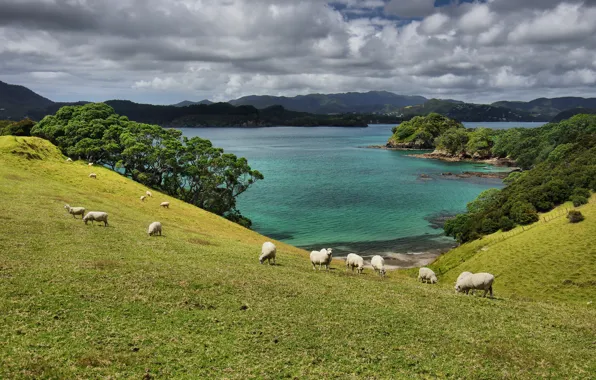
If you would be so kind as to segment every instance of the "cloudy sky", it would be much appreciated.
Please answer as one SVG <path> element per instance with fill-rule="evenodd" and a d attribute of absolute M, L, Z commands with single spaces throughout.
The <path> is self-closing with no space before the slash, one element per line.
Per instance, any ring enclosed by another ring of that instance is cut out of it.
<path fill-rule="evenodd" d="M 124 99 L 164 104 L 190 99 L 226 100 L 250 94 L 289 95 L 354 91 L 387 90 L 402 94 L 461 99 L 474 102 L 490 102 L 502 99 L 530 100 L 534 98 L 572 95 L 596 96 L 596 0 L 496 0 L 474 1 L 443 0 L 237 0 L 0 0 L 0 81 L 24 85 L 55 101 Z"/>

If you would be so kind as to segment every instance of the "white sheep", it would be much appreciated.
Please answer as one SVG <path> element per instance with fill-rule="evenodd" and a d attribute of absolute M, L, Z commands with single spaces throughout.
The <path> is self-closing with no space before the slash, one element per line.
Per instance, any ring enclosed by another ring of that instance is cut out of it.
<path fill-rule="evenodd" d="M 456 284 L 462 279 L 469 275 L 473 274 L 472 272 L 464 271 L 458 277 L 456 281 Z M 471 292 L 473 295 L 475 291 L 472 288 Z M 457 294 L 457 291 L 456 292 Z"/>
<path fill-rule="evenodd" d="M 146 198 L 147 197 L 143 195 L 143 196 L 140 197 L 140 199 L 143 203 L 144 202 Z"/>
<path fill-rule="evenodd" d="M 89 162 L 88 165 L 90 167 L 94 165 L 92 162 Z"/>
<path fill-rule="evenodd" d="M 171 203 L 167 202 L 162 202 L 161 201 L 160 206 L 164 208 L 169 208 L 169 204 Z"/>
<path fill-rule="evenodd" d="M 66 160 L 66 162 L 72 162 L 72 160 L 69 156 Z"/>
<path fill-rule="evenodd" d="M 106 212 L 102 212 L 92 211 L 93 212 L 89 212 L 82 218 L 86 225 L 88 221 L 92 221 L 92 225 L 94 221 L 103 222 L 104 222 L 104 226 L 108 227 L 108 215 Z"/>
<path fill-rule="evenodd" d="M 356 269 L 357 267 L 357 273 L 360 274 L 363 272 L 364 266 L 364 259 L 360 256 L 356 254 L 352 253 L 351 253 L 347 255 L 346 260 L 346 271 L 351 267 L 353 273 L 355 267 Z"/>
<path fill-rule="evenodd" d="M 458 277 L 456 281 L 456 283 L 458 282 L 465 277 L 474 273 L 470 272 L 464 271 L 466 272 L 462 272 Z"/>
<path fill-rule="evenodd" d="M 384 258 L 379 255 L 375 255 L 371 260 L 371 265 L 374 271 L 378 271 L 379 275 L 379 276 L 384 277 L 386 274 L 386 270 L 384 264 Z"/>
<path fill-rule="evenodd" d="M 332 259 L 332 251 L 331 247 L 326 249 L 323 249 L 319 251 L 312 251 L 310 254 L 310 259 L 313 266 L 313 270 L 316 270 L 316 264 L 319 264 L 319 269 L 320 271 L 323 264 L 328 271 L 329 269 L 329 265 Z"/>
<path fill-rule="evenodd" d="M 152 197 L 152 193 L 151 192 L 147 190 L 146 192 L 146 196 L 151 197 Z"/>
<path fill-rule="evenodd" d="M 273 265 L 275 265 L 276 255 L 276 247 L 273 243 L 269 242 L 265 242 L 262 246 L 262 250 L 259 259 L 260 264 L 263 264 L 266 259 L 271 266 L 271 261 L 273 261 Z"/>
<path fill-rule="evenodd" d="M 419 272 L 418 279 L 422 281 L 422 282 L 434 284 L 437 282 L 437 278 L 435 273 L 431 269 L 424 267 L 419 269 Z"/>
<path fill-rule="evenodd" d="M 82 219 L 85 213 L 85 208 L 83 207 L 71 207 L 70 205 L 66 204 L 64 207 L 73 217 L 74 218 L 76 219 L 75 215 L 81 215 Z"/>
<path fill-rule="evenodd" d="M 93 178 L 97 179 L 97 177 L 96 173 L 90 173 L 89 176 L 89 178 Z"/>
<path fill-rule="evenodd" d="M 160 237 L 162 233 L 162 224 L 159 222 L 152 222 L 149 226 L 147 232 L 149 236 L 151 236 L 159 234 Z"/>
<path fill-rule="evenodd" d="M 489 291 L 492 298 L 493 292 L 492 287 L 494 280 L 494 275 L 487 273 L 477 273 L 475 274 L 470 274 L 458 280 L 455 286 L 455 291 L 462 293 L 462 292 L 468 294 L 470 290 L 476 289 L 480 290 L 484 290 L 483 298 Z"/>

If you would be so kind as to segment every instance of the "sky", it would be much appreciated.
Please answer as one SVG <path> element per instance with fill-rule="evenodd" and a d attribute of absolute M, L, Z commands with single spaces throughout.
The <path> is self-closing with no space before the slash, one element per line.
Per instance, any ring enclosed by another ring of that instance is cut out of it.
<path fill-rule="evenodd" d="M 440 0 L 221 0 L 0 0 L 0 81 L 25 86 L 55 101 L 126 99 L 145 103 L 172 104 L 186 99 L 224 101 L 251 94 L 291 96 L 312 93 L 385 90 L 400 94 L 455 99 L 478 103 L 488 103 L 500 100 L 529 100 L 540 97 L 579 96 L 596 97 L 596 0 L 486 0 L 480 1 Z"/>

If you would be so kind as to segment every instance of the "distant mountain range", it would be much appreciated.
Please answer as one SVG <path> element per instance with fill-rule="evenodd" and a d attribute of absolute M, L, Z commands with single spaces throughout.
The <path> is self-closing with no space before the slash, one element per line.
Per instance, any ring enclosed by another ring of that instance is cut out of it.
<path fill-rule="evenodd" d="M 184 107 L 194 105 L 199 105 L 203 104 L 208 105 L 215 103 L 206 99 L 196 102 L 191 101 L 187 100 L 174 104 L 173 105 L 173 106 L 178 107 Z"/>
<path fill-rule="evenodd" d="M 333 94 L 313 94 L 290 97 L 252 95 L 232 100 L 227 103 L 214 103 L 206 99 L 197 102 L 187 100 L 169 106 L 141 104 L 123 100 L 105 101 L 115 108 L 117 112 L 134 120 L 169 126 L 222 126 L 232 122 L 247 126 L 276 124 L 281 125 L 297 125 L 300 121 L 306 125 L 362 125 L 366 122 L 397 123 L 419 115 L 425 115 L 434 112 L 462 121 L 490 122 L 495 121 L 541 121 L 560 120 L 578 113 L 596 113 L 596 98 L 566 97 L 548 99 L 540 98 L 528 102 L 514 101 L 501 101 L 490 104 L 475 104 L 449 99 L 430 99 L 420 96 L 407 96 L 385 91 L 371 91 L 363 93 L 354 92 Z M 48 114 L 52 114 L 65 105 L 86 103 L 57 103 L 41 96 L 23 86 L 11 85 L 0 81 L 0 119 L 20 119 L 27 117 L 37 120 Z"/>
<path fill-rule="evenodd" d="M 353 92 L 334 94 L 313 94 L 290 97 L 261 96 L 253 95 L 229 101 L 230 104 L 237 105 L 251 105 L 257 108 L 265 108 L 274 105 L 280 105 L 289 110 L 303 112 L 322 114 L 357 113 L 384 113 L 387 111 L 404 107 L 423 104 L 428 100 L 421 96 L 409 96 L 399 95 L 385 91 L 372 91 L 364 93 Z"/>

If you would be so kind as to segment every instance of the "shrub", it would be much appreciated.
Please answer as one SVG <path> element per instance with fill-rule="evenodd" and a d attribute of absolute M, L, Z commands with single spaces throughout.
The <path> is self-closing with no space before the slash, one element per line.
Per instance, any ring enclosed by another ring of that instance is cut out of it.
<path fill-rule="evenodd" d="M 539 218 L 535 208 L 532 204 L 524 201 L 517 201 L 511 206 L 510 215 L 515 223 L 522 225 L 526 225 L 538 221 Z"/>
<path fill-rule="evenodd" d="M 583 215 L 580 211 L 574 210 L 570 210 L 567 216 L 567 217 L 571 223 L 577 223 L 582 221 L 585 219 Z"/>
<path fill-rule="evenodd" d="M 591 194 L 590 190 L 585 188 L 577 188 L 573 190 L 572 195 L 575 196 L 581 196 L 586 198 L 590 198 Z"/>
<path fill-rule="evenodd" d="M 499 222 L 500 226 L 500 229 L 505 232 L 508 231 L 512 230 L 515 226 L 515 224 L 511 219 L 506 216 L 502 216 Z"/>
<path fill-rule="evenodd" d="M 574 207 L 578 207 L 580 206 L 588 203 L 588 198 L 585 197 L 580 195 L 574 195 L 573 197 L 572 195 L 570 199 L 573 203 Z"/>

